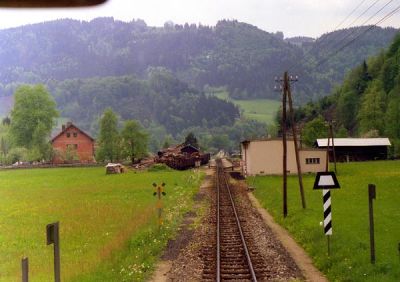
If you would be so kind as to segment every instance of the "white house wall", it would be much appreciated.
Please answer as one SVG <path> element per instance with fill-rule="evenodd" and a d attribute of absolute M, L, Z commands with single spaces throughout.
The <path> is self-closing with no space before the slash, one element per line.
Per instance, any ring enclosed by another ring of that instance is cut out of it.
<path fill-rule="evenodd" d="M 259 174 L 274 175 L 281 175 L 283 167 L 283 151 L 282 140 L 277 139 L 275 140 L 257 140 L 248 142 L 245 150 L 242 142 L 242 160 L 244 165 L 244 169 L 247 175 L 255 175 Z M 321 150 L 301 150 L 299 153 L 302 171 L 303 173 L 323 171 L 325 170 L 326 152 Z M 293 140 L 288 140 L 287 145 L 287 170 L 291 173 L 297 173 L 294 144 Z M 319 164 L 315 163 L 311 164 L 306 164 L 306 158 L 310 158 L 319 159 Z"/>

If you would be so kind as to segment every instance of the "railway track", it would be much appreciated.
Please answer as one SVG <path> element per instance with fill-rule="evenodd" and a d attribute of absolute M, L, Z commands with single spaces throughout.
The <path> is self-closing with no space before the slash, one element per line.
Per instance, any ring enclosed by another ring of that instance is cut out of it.
<path fill-rule="evenodd" d="M 202 276 L 203 280 L 222 281 L 233 280 L 240 281 L 256 281 L 266 277 L 266 268 L 262 257 L 254 247 L 254 241 L 252 239 L 250 226 L 246 226 L 246 213 L 237 208 L 234 201 L 235 195 L 231 190 L 227 176 L 224 171 L 221 160 L 217 161 L 215 184 L 216 189 L 215 212 L 215 234 L 211 237 L 216 238 L 209 244 L 211 245 L 202 252 L 205 259 L 205 265 Z"/>

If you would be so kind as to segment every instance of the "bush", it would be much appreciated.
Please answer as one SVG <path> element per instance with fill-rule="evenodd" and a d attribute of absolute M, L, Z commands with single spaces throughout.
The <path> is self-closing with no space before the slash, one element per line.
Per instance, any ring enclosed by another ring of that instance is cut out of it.
<path fill-rule="evenodd" d="M 149 172 L 163 171 L 167 170 L 171 170 L 167 165 L 160 163 L 156 163 L 158 164 L 155 164 L 148 169 Z"/>
<path fill-rule="evenodd" d="M 27 161 L 28 157 L 28 153 L 29 153 L 27 149 L 22 147 L 15 147 L 10 150 L 8 154 L 8 158 L 7 162 L 8 164 L 12 164 L 21 161 Z"/>

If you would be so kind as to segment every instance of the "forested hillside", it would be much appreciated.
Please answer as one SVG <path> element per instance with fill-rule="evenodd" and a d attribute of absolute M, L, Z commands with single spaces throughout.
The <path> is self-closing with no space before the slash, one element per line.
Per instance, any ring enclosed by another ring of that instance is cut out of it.
<path fill-rule="evenodd" d="M 98 120 L 107 107 L 111 107 L 123 120 L 134 119 L 141 121 L 147 127 L 152 123 L 160 124 L 171 134 L 175 136 L 183 130 L 189 127 L 194 126 L 209 128 L 224 126 L 232 126 L 239 115 L 239 109 L 231 103 L 211 96 L 207 96 L 175 78 L 170 71 L 158 68 L 150 71 L 146 80 L 137 78 L 133 76 L 111 77 L 83 79 L 75 79 L 49 83 L 50 91 L 54 96 L 62 116 L 71 117 L 79 123 L 81 127 L 96 135 Z"/>
<path fill-rule="evenodd" d="M 374 28 L 344 52 L 333 58 L 319 69 L 313 69 L 313 62 L 328 53 L 347 34 L 364 28 L 356 28 L 329 33 L 314 41 L 310 38 L 300 37 L 285 40 L 281 32 L 269 33 L 245 23 L 222 20 L 212 27 L 192 24 L 178 25 L 167 23 L 161 28 L 151 27 L 141 20 L 134 20 L 130 22 L 117 21 L 112 18 L 98 18 L 89 22 L 72 20 L 60 20 L 25 26 L 0 31 L 0 95 L 10 95 L 15 88 L 13 84 L 21 82 L 34 83 L 68 79 L 128 75 L 134 74 L 141 78 L 145 77 L 148 67 L 164 67 L 170 70 L 180 79 L 201 91 L 205 85 L 214 86 L 226 86 L 233 98 L 277 98 L 277 94 L 273 91 L 275 75 L 279 75 L 291 64 L 298 63 L 292 71 L 302 78 L 296 87 L 296 101 L 301 102 L 327 95 L 335 83 L 340 83 L 346 70 L 350 69 L 367 57 L 376 53 L 390 42 L 397 30 L 391 28 Z"/>
<path fill-rule="evenodd" d="M 222 87 L 234 99 L 265 98 L 279 99 L 280 95 L 273 90 L 275 85 L 274 77 L 291 66 L 291 73 L 299 75 L 300 79 L 294 86 L 295 103 L 303 103 L 327 95 L 335 84 L 341 83 L 345 72 L 388 45 L 398 30 L 391 28 L 374 28 L 339 55 L 330 57 L 329 62 L 315 69 L 315 62 L 329 54 L 347 33 L 361 32 L 365 27 L 329 33 L 315 40 L 305 37 L 285 38 L 282 32 L 270 33 L 248 24 L 235 21 L 222 20 L 214 27 L 191 24 L 177 25 L 170 22 L 161 27 L 151 27 L 141 20 L 126 22 L 118 21 L 111 18 L 98 18 L 89 22 L 66 19 L 8 29 L 0 31 L 0 97 L 5 103 L 0 104 L 0 115 L 6 115 L 12 103 L 11 96 L 20 83 L 43 83 L 55 98 L 62 117 L 70 119 L 95 136 L 98 132 L 98 121 L 105 108 L 110 107 L 124 120 L 131 119 L 139 120 L 151 134 L 150 147 L 154 152 L 164 143 L 179 142 L 190 131 L 197 133 L 201 143 L 208 148 L 235 149 L 243 138 L 258 138 L 267 134 L 265 124 L 239 117 L 239 111 L 232 103 L 204 94 L 204 90 Z M 350 132 L 354 132 L 354 127 L 347 127 Z"/>
<path fill-rule="evenodd" d="M 400 47 L 400 35 L 397 35 L 388 49 L 376 56 L 371 57 L 349 72 L 346 77 L 342 85 L 336 89 L 332 95 L 325 98 L 316 103 L 311 103 L 301 108 L 298 112 L 298 118 L 316 124 L 316 120 L 333 119 L 336 121 L 336 128 L 340 135 L 372 137 L 385 136 L 390 138 L 393 144 L 392 149 L 393 156 L 400 156 L 400 150 Z"/>

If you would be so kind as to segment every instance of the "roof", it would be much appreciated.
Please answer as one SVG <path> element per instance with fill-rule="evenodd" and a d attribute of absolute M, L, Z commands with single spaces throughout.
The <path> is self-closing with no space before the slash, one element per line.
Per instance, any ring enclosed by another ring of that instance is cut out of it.
<path fill-rule="evenodd" d="M 244 143 L 259 142 L 263 142 L 278 141 L 282 141 L 282 138 L 275 137 L 277 138 L 269 138 L 259 139 L 245 140 L 241 141 L 242 145 Z M 286 140 L 289 141 L 293 141 L 295 140 L 291 137 L 287 137 Z"/>
<path fill-rule="evenodd" d="M 199 152 L 200 151 L 199 148 L 196 147 L 190 144 L 189 145 L 185 145 L 179 150 L 183 151 L 185 148 L 189 148 L 194 149 L 194 150 Z"/>
<path fill-rule="evenodd" d="M 334 147 L 341 147 L 349 146 L 347 147 L 356 146 L 391 146 L 391 144 L 388 138 L 335 138 L 333 139 L 334 143 Z M 327 147 L 328 142 L 328 138 L 324 138 L 322 139 L 317 139 L 316 143 L 318 147 Z M 332 145 L 332 140 L 330 140 L 330 145 Z"/>
<path fill-rule="evenodd" d="M 79 131 L 81 133 L 86 136 L 93 141 L 95 141 L 95 139 L 93 138 L 88 134 L 80 129 L 71 122 L 68 122 L 64 129 L 62 130 L 56 135 L 51 139 L 51 142 L 55 142 L 53 141 L 62 135 L 62 134 L 70 128 L 73 127 Z"/>

